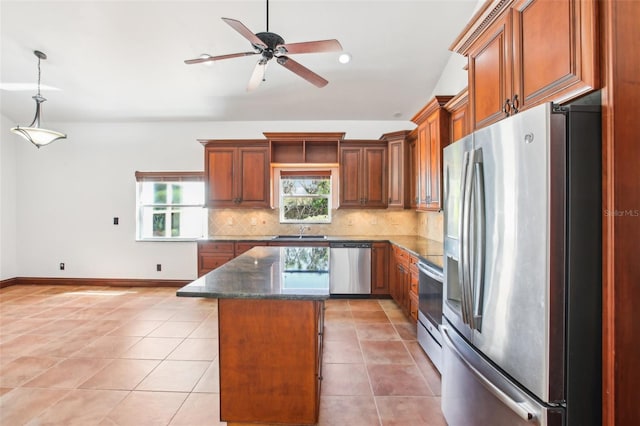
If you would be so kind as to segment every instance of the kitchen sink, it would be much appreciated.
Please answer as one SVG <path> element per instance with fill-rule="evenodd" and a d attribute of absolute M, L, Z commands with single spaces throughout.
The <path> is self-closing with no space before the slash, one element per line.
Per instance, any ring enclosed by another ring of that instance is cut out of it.
<path fill-rule="evenodd" d="M 274 237 L 273 236 L 273 240 L 325 240 L 327 236 L 321 235 L 301 235 L 297 234 L 299 235 L 278 235 Z"/>

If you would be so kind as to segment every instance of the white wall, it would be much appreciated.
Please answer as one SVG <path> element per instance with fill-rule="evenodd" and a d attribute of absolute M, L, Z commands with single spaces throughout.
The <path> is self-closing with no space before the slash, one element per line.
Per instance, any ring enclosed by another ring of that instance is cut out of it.
<path fill-rule="evenodd" d="M 12 278 L 17 275 L 16 230 L 17 225 L 16 216 L 16 149 L 19 137 L 9 132 L 9 129 L 15 125 L 15 123 L 11 123 L 9 119 L 0 114 L 0 280 Z"/>
<path fill-rule="evenodd" d="M 309 131 L 345 131 L 348 138 L 378 138 L 382 133 L 414 128 L 413 123 L 396 121 L 382 122 L 362 122 L 336 121 L 332 122 L 206 122 L 120 123 L 48 123 L 49 127 L 68 133 L 68 138 L 39 149 L 23 140 L 16 144 L 15 156 L 17 237 L 16 241 L 17 265 L 12 272 L 3 273 L 3 277 L 19 276 L 30 277 L 187 279 L 196 278 L 196 246 L 194 242 L 135 242 L 135 171 L 186 170 L 204 170 L 203 147 L 195 140 L 199 138 L 263 138 L 262 132 Z M 2 205 L 13 201 L 2 191 Z M 4 120 L 1 131 L 4 139 L 9 130 Z M 114 227 L 112 223 L 115 216 L 120 217 L 120 225 Z M 59 271 L 59 262 L 65 262 L 66 271 Z M 162 272 L 156 272 L 156 263 L 162 263 Z"/>

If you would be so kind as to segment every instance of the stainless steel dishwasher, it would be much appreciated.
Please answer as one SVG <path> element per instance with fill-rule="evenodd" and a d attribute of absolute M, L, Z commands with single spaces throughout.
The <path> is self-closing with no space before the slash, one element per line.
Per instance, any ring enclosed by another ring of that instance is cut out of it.
<path fill-rule="evenodd" d="M 372 244 L 369 242 L 336 242 L 330 244 L 330 295 L 362 295 L 371 293 L 371 250 Z"/>

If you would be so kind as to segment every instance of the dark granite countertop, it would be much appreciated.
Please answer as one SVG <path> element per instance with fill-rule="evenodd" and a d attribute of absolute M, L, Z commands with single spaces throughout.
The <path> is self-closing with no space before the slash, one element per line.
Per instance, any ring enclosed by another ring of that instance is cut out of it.
<path fill-rule="evenodd" d="M 177 296 L 189 297 L 277 299 L 306 300 L 323 300 L 329 298 L 328 247 L 267 247 L 255 247 L 203 276 L 177 291 Z"/>
<path fill-rule="evenodd" d="M 443 243 L 439 241 L 433 240 L 418 236 L 407 235 L 391 236 L 382 236 L 368 235 L 366 236 L 327 236 L 326 239 L 321 241 L 333 242 L 368 241 L 387 241 L 404 249 L 416 256 L 436 267 L 442 269 L 443 267 Z M 254 235 L 250 236 L 218 236 L 202 240 L 204 241 L 273 241 L 274 237 L 273 235 L 258 236 Z"/>

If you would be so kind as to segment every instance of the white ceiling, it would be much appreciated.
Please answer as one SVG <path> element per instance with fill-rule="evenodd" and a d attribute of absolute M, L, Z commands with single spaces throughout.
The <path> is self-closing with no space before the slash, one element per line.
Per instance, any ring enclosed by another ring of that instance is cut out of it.
<path fill-rule="evenodd" d="M 251 50 L 249 43 L 219 18 L 224 17 L 238 19 L 254 32 L 264 31 L 266 24 L 265 0 L 137 1 L 114 0 L 108 1 L 2 1 L 0 5 L 0 81 L 4 87 L 7 83 L 30 83 L 31 89 L 20 91 L 0 90 L 1 113 L 23 126 L 31 121 L 35 108 L 34 96 L 37 77 L 37 59 L 32 52 L 37 49 L 47 54 L 48 59 L 42 62 L 42 84 L 61 89 L 41 91 L 48 100 L 43 107 L 45 121 L 126 121 L 173 120 L 408 120 L 427 102 L 451 53 L 448 48 L 471 16 L 479 0 L 350 0 L 270 0 L 269 30 L 282 36 L 287 43 L 336 38 L 352 56 L 351 63 L 344 65 L 337 62 L 338 53 L 291 55 L 294 59 L 330 81 L 326 87 L 319 89 L 272 61 L 267 69 L 266 79 L 256 91 L 246 93 L 246 86 L 258 56 L 244 57 L 215 62 L 210 65 L 185 65 L 183 60 L 197 57 L 203 53 L 217 55 Z"/>

